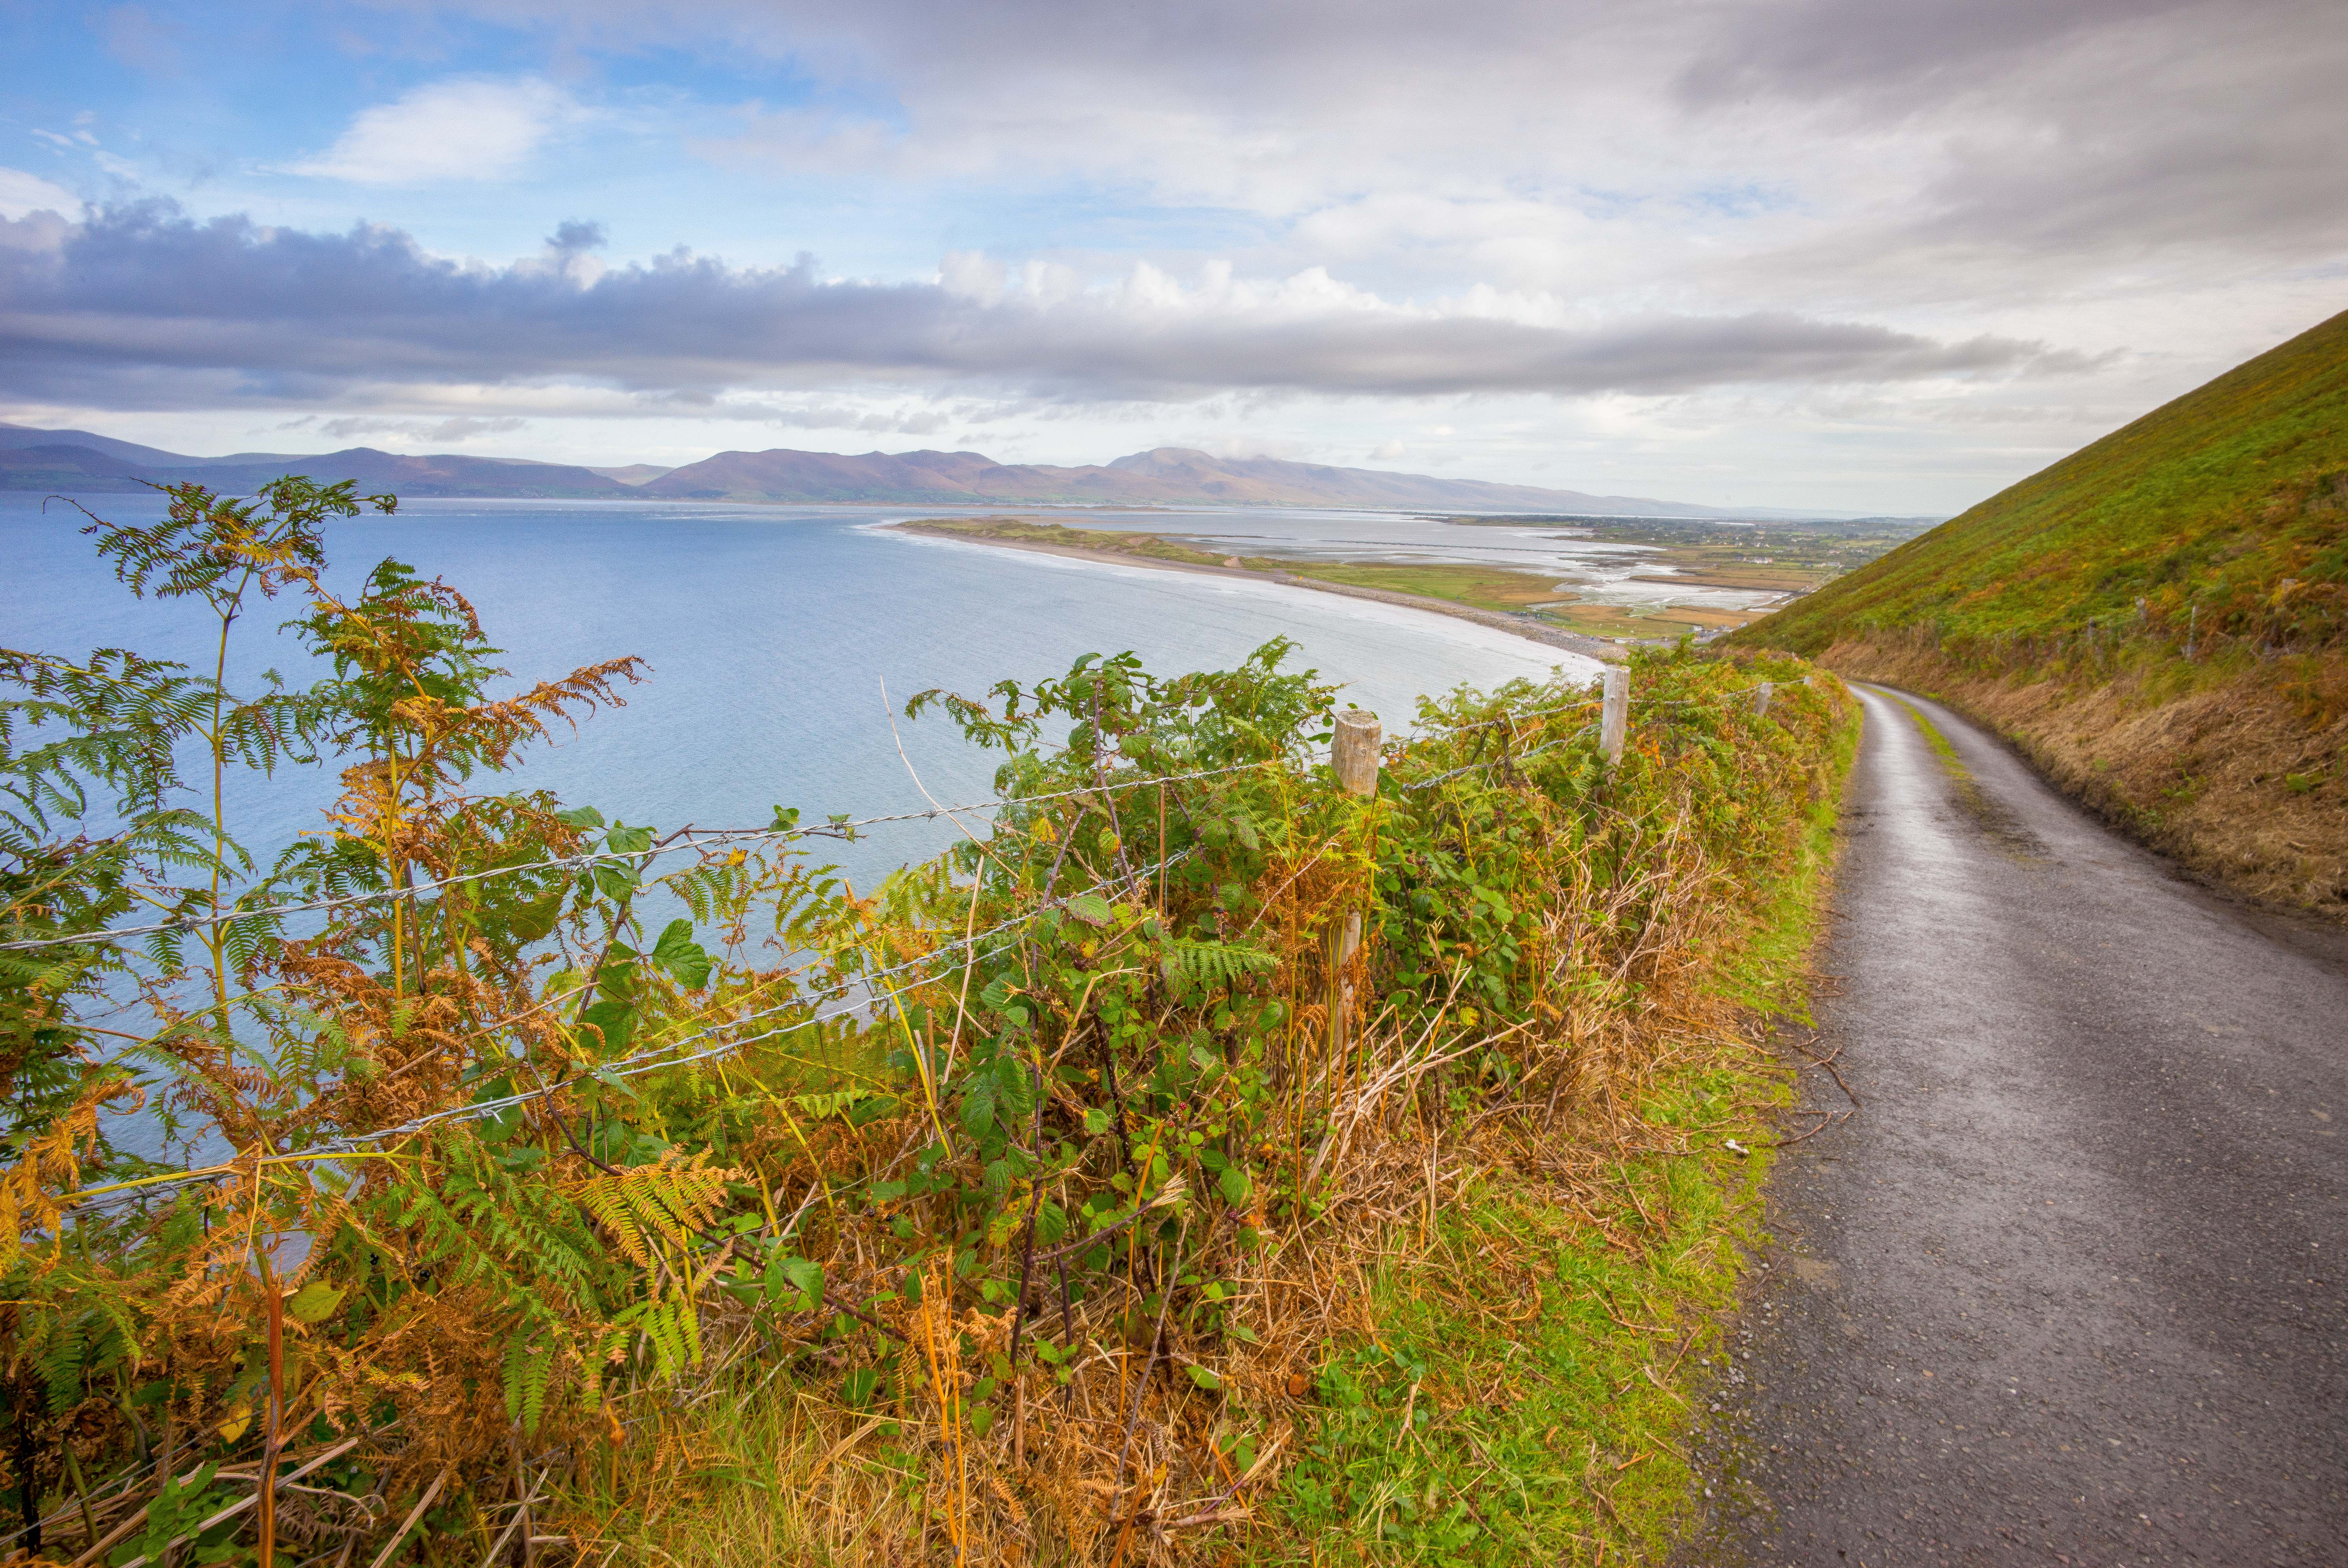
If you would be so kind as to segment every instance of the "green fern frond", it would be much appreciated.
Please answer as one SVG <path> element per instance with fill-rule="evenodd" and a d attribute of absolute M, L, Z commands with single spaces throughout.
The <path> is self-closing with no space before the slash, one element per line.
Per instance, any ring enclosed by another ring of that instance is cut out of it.
<path fill-rule="evenodd" d="M 1272 954 L 1250 946 L 1169 937 L 1160 950 L 1160 965 L 1169 982 L 1210 989 L 1228 987 L 1245 978 L 1269 975 L 1278 968 L 1279 959 Z"/>

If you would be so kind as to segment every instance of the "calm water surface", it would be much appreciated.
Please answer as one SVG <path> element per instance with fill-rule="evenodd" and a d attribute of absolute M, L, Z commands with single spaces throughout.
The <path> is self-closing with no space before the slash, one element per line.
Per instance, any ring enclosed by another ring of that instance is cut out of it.
<path fill-rule="evenodd" d="M 627 702 L 531 753 L 517 780 L 633 824 L 763 826 L 778 803 L 819 815 L 918 810 L 925 804 L 899 755 L 887 714 L 911 692 L 939 684 L 975 694 L 1000 678 L 1055 675 L 1082 653 L 1135 651 L 1158 672 L 1230 667 L 1274 635 L 1296 641 L 1295 662 L 1344 684 L 1346 698 L 1404 728 L 1419 695 L 1564 670 L 1576 680 L 1595 675 L 1594 662 L 1466 621 L 1274 585 L 1112 566 L 875 531 L 876 524 L 923 512 L 657 502 L 419 501 L 330 529 L 331 587 L 355 593 L 366 569 L 387 554 L 446 579 L 472 599 L 518 684 L 623 654 L 642 656 L 650 672 Z M 0 538 L 8 566 L 0 598 L 0 644 L 78 657 L 101 645 L 210 663 L 209 633 L 190 606 L 132 600 L 77 531 L 80 514 L 33 496 L 0 496 Z M 315 769 L 241 785 L 231 808 L 248 844 L 267 851 L 315 826 L 335 782 Z M 994 764 L 934 716 L 900 728 L 911 762 L 941 801 L 985 799 Z M 304 654 L 277 627 L 294 605 L 261 604 L 238 629 L 231 677 L 249 682 L 269 667 L 303 679 Z M 944 845 L 953 829 L 932 822 L 886 830 L 834 856 L 860 882 Z M 1239 512 L 1183 515 L 1183 531 L 1334 535 L 1363 520 Z M 156 497 L 107 495 L 88 503 L 111 520 L 146 521 L 160 515 Z"/>

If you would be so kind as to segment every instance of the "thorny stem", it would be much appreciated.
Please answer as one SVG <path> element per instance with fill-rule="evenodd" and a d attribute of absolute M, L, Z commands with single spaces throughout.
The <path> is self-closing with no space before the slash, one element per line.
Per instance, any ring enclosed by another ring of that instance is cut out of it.
<path fill-rule="evenodd" d="M 1073 1343 L 1072 1307 L 1065 1255 L 1056 1258 L 1062 1319 L 1062 1339 Z M 1064 1410 L 1072 1407 L 1075 1391 L 1073 1379 L 1064 1386 Z"/>
<path fill-rule="evenodd" d="M 226 844 L 224 790 L 226 762 L 222 716 L 226 656 L 231 629 L 236 617 L 235 604 L 245 585 L 241 580 L 228 609 L 218 612 L 220 627 L 216 643 L 216 657 L 208 733 L 211 760 L 213 849 L 210 875 L 209 912 L 216 917 L 221 909 L 222 861 Z M 225 927 L 216 923 L 207 928 L 205 938 L 212 961 L 215 1000 L 225 1030 L 227 1005 Z"/>
<path fill-rule="evenodd" d="M 1160 1270 L 1159 1289 L 1161 1302 L 1142 1376 L 1135 1387 L 1131 1409 L 1128 1416 L 1113 1487 L 1121 1488 L 1133 1437 L 1144 1396 L 1159 1359 L 1176 1278 L 1179 1276 L 1181 1250 L 1187 1233 L 1187 1220 L 1178 1231 L 1174 1247 L 1173 1266 Z"/>
<path fill-rule="evenodd" d="M 1035 1254 L 1035 1232 L 1043 1190 L 1040 1169 L 1035 1174 L 1024 1226 L 1023 1257 L 1014 1320 L 1007 1348 L 1006 1364 L 1015 1368 L 1022 1333 L 1028 1310 L 1028 1299 Z M 1045 1093 L 1040 1068 L 1035 1071 L 1035 1107 L 1031 1142 L 1041 1157 L 1041 1124 Z"/>

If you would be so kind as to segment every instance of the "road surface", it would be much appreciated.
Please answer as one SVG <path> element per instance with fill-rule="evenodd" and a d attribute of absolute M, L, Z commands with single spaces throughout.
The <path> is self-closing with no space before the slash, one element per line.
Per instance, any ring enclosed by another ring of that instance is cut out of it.
<path fill-rule="evenodd" d="M 2211 895 L 2082 814 L 1995 742 L 1939 705 L 1861 688 L 1867 728 L 1847 807 L 1817 1053 L 1832 1053 L 1860 1109 L 1781 1154 L 1772 1186 L 1774 1246 L 1738 1333 L 1735 1367 L 1705 1393 L 1698 1457 L 1715 1514 L 1688 1564 L 2348 1564 L 2348 956 L 2339 932 L 2259 915 Z M 1807 1071 L 1807 1102 L 1822 1111 L 1849 1105 L 1829 1077 Z M 1910 701 L 1953 746 L 1954 767 L 1928 743 Z"/>

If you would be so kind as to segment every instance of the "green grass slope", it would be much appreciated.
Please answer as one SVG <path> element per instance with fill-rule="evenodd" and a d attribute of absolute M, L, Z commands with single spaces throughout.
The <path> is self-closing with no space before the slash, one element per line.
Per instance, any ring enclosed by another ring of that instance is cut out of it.
<path fill-rule="evenodd" d="M 2348 622 L 2348 313 L 2343 313 L 2128 425 L 1859 569 L 1733 635 L 1731 641 L 1792 648 L 1813 657 L 1838 640 L 1917 625 L 1962 638 L 2068 635 L 2095 621 L 2198 629 L 2300 650 L 2337 645 Z"/>

